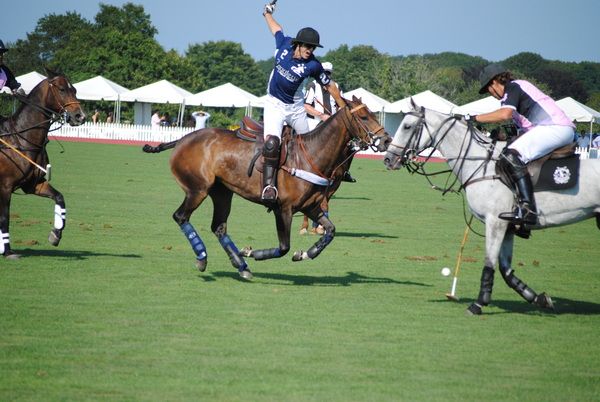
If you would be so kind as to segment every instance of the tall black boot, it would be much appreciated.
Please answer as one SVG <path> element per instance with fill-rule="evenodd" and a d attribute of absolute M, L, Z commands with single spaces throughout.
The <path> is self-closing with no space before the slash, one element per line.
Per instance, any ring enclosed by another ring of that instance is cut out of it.
<path fill-rule="evenodd" d="M 276 179 L 276 173 L 279 161 L 279 146 L 280 142 L 278 137 L 272 136 L 268 136 L 263 148 L 263 188 L 261 196 L 262 199 L 268 202 L 275 202 L 278 197 L 278 193 Z"/>
<path fill-rule="evenodd" d="M 528 170 L 519 157 L 518 152 L 508 149 L 504 149 L 503 156 L 499 162 L 504 170 L 508 173 L 508 177 L 512 180 L 514 188 L 516 189 L 519 200 L 519 204 L 517 208 L 510 212 L 504 212 L 499 214 L 499 218 L 510 221 L 516 225 L 521 225 L 525 224 L 534 225 L 537 223 L 537 209 L 534 196 L 533 185 Z"/>

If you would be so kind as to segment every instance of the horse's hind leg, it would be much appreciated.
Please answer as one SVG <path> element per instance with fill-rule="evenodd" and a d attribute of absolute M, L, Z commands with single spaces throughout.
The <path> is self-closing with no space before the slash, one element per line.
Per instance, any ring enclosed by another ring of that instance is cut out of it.
<path fill-rule="evenodd" d="M 238 249 L 227 233 L 227 219 L 230 213 L 233 193 L 221 185 L 216 184 L 211 190 L 209 194 L 213 202 L 213 217 L 211 229 L 218 239 L 221 245 L 227 254 L 233 266 L 238 269 L 239 274 L 244 278 L 249 279 L 253 277 L 245 261 L 239 254 Z"/>
<path fill-rule="evenodd" d="M 190 193 L 186 191 L 186 195 L 183 202 L 173 215 L 173 219 L 175 220 L 190 243 L 197 257 L 196 262 L 196 266 L 201 272 L 205 271 L 207 264 L 207 254 L 205 246 L 202 240 L 194 228 L 189 221 L 191 214 L 195 211 L 205 198 L 207 196 L 197 193 Z"/>
<path fill-rule="evenodd" d="M 49 242 L 54 246 L 58 246 L 62 237 L 62 232 L 65 226 L 66 218 L 66 207 L 63 195 L 51 185 L 46 180 L 34 186 L 33 194 L 43 197 L 50 198 L 55 202 L 54 215 L 54 230 L 51 231 L 48 238 Z M 25 187 L 24 192 L 29 193 Z"/>

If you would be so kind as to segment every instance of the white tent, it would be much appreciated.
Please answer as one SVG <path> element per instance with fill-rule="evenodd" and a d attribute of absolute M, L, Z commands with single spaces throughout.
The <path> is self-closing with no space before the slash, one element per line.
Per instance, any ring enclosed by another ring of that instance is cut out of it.
<path fill-rule="evenodd" d="M 34 71 L 17 77 L 15 77 L 16 81 L 20 83 L 22 88 L 26 94 L 29 94 L 33 88 L 39 84 L 43 80 L 47 77 Z M 10 93 L 11 91 L 9 87 L 4 87 L 2 90 L 3 93 Z"/>
<path fill-rule="evenodd" d="M 600 123 L 600 113 L 577 101 L 570 97 L 566 97 L 556 102 L 559 107 L 564 111 L 571 120 L 577 123 L 588 122 L 590 123 L 590 132 L 592 132 L 593 127 L 593 123 Z"/>
<path fill-rule="evenodd" d="M 412 110 L 411 103 L 411 97 L 417 105 L 445 114 L 450 114 L 454 108 L 458 106 L 436 94 L 428 90 L 425 91 L 420 93 L 403 99 L 393 103 L 385 109 L 386 113 L 406 113 Z"/>
<path fill-rule="evenodd" d="M 482 114 L 491 112 L 497 110 L 501 108 L 501 104 L 499 100 L 491 96 L 463 105 L 454 110 L 453 113 L 464 114 L 462 115 L 471 114 Z"/>
<path fill-rule="evenodd" d="M 228 83 L 215 87 L 185 98 L 185 105 L 192 105 L 210 107 L 227 107 L 246 108 L 246 114 L 250 114 L 250 109 L 252 102 L 258 100 L 258 97 L 230 83 Z"/>
<path fill-rule="evenodd" d="M 114 110 L 115 122 L 120 123 L 120 94 L 130 91 L 128 89 L 113 82 L 101 76 L 97 76 L 93 78 L 73 84 L 73 85 L 77 90 L 77 95 L 78 99 L 89 100 L 96 100 L 115 101 Z"/>
<path fill-rule="evenodd" d="M 363 103 L 373 112 L 383 112 L 391 104 L 388 101 L 371 93 L 363 88 L 359 88 L 352 91 L 346 92 L 343 94 L 345 98 L 351 100 L 353 95 L 357 97 L 357 98 L 361 98 Z"/>
<path fill-rule="evenodd" d="M 119 100 L 121 94 L 129 91 L 130 90 L 113 82 L 101 76 L 98 76 L 72 85 L 77 89 L 77 96 L 79 99 L 90 100 L 99 100 L 114 101 Z"/>
<path fill-rule="evenodd" d="M 151 104 L 162 104 L 167 103 L 180 105 L 179 116 L 179 121 L 182 121 L 182 117 L 185 104 L 185 98 L 193 94 L 173 84 L 166 80 L 163 80 L 120 94 L 121 101 L 130 102 L 135 102 L 135 124 L 150 124 L 151 114 L 152 116 Z"/>

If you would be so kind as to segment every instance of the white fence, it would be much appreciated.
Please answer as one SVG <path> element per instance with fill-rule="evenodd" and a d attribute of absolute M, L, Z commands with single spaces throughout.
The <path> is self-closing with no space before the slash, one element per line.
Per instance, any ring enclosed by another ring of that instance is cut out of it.
<path fill-rule="evenodd" d="M 194 128 L 186 127 L 156 127 L 139 125 L 104 123 L 87 123 L 81 126 L 75 127 L 66 124 L 51 134 L 62 137 L 87 139 L 114 140 L 133 141 L 148 142 L 168 142 L 176 140 L 188 133 L 195 130 Z"/>

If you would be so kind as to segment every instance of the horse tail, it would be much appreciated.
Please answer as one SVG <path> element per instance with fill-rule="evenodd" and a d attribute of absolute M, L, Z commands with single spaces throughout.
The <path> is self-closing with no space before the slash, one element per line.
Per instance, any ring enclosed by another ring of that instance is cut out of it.
<path fill-rule="evenodd" d="M 157 146 L 152 146 L 148 144 L 146 144 L 142 147 L 143 152 L 150 153 L 158 153 L 163 151 L 166 150 L 174 148 L 179 140 L 177 140 L 170 142 L 166 143 L 162 143 Z"/>

